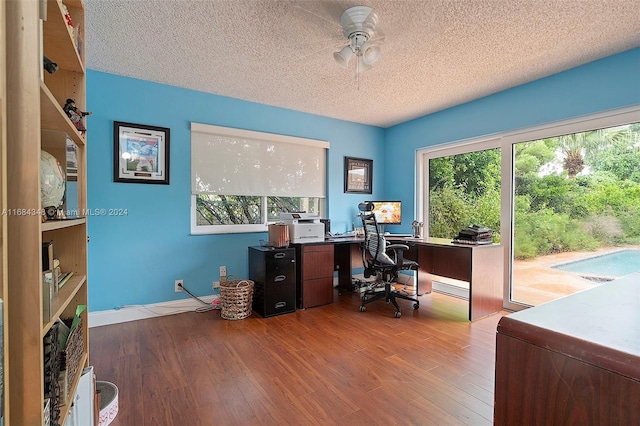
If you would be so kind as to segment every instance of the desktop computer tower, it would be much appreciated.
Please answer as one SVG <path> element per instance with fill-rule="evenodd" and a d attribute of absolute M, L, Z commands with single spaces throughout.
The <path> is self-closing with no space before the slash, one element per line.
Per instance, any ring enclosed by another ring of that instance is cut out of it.
<path fill-rule="evenodd" d="M 249 277 L 254 283 L 252 310 L 265 318 L 277 315 L 294 312 L 296 308 L 296 281 L 295 248 L 249 247 Z"/>

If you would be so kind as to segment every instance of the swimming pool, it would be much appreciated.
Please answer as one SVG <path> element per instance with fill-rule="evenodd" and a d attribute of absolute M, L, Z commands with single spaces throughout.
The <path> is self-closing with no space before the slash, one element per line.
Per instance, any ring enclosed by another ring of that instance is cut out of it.
<path fill-rule="evenodd" d="M 559 265 L 553 266 L 554 269 L 565 271 L 599 276 L 614 277 L 621 277 L 636 272 L 640 272 L 640 250 L 632 249 L 628 249 L 619 251 Z"/>

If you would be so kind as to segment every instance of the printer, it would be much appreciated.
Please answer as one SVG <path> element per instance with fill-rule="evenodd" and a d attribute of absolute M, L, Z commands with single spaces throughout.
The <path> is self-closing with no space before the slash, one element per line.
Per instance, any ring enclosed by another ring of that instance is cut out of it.
<path fill-rule="evenodd" d="M 319 216 L 309 213 L 280 213 L 280 220 L 284 223 L 288 225 L 290 242 L 295 244 L 297 243 L 323 242 L 325 238 L 325 225 L 321 221 Z"/>

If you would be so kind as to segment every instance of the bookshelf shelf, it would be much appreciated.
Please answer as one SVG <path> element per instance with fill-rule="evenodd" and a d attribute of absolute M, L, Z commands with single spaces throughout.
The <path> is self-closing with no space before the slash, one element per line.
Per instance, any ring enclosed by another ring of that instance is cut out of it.
<path fill-rule="evenodd" d="M 72 34 L 68 29 L 60 3 L 55 0 L 47 0 L 47 20 L 43 22 L 43 30 L 46 36 L 43 41 L 43 47 L 44 55 L 48 57 L 56 63 L 60 69 L 71 71 L 83 74 L 85 73 L 85 68 Z M 74 16 L 79 16 L 82 6 L 81 2 L 70 2 L 65 2 L 74 22 L 76 26 L 80 24 L 75 21 Z M 78 13 L 75 13 L 77 8 Z"/>
<path fill-rule="evenodd" d="M 58 220 L 53 220 L 42 223 L 41 228 L 42 231 L 50 231 L 54 230 L 67 228 L 80 225 L 86 223 L 86 218 L 80 218 L 76 219 Z"/>
<path fill-rule="evenodd" d="M 75 298 L 77 296 L 78 292 L 86 282 L 86 275 L 77 276 L 74 274 L 64 286 L 59 290 L 58 294 L 53 301 L 53 310 L 52 321 L 49 321 L 43 324 L 41 335 L 43 338 L 53 325 L 54 321 L 61 317 L 64 311 L 70 307 L 75 310 L 75 305 L 71 306 L 71 303 Z"/>
<path fill-rule="evenodd" d="M 71 121 L 66 115 L 54 96 L 44 82 L 40 82 L 41 99 L 40 108 L 42 129 L 57 131 L 65 133 L 70 136 L 77 145 L 85 145 L 85 138 L 77 130 Z"/>

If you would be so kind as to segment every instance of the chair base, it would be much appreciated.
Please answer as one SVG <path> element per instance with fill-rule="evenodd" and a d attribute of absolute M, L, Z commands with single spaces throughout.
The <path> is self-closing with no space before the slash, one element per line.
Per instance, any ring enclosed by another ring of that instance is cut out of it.
<path fill-rule="evenodd" d="M 360 307 L 361 312 L 366 312 L 366 304 L 370 303 L 383 298 L 385 299 L 387 303 L 392 303 L 396 309 L 395 314 L 396 319 L 401 317 L 401 311 L 396 299 L 405 299 L 414 302 L 413 305 L 414 310 L 419 309 L 419 301 L 418 299 L 402 293 L 394 289 L 389 282 L 384 282 L 384 290 L 378 289 L 374 287 L 366 290 L 362 294 L 362 303 Z"/>

